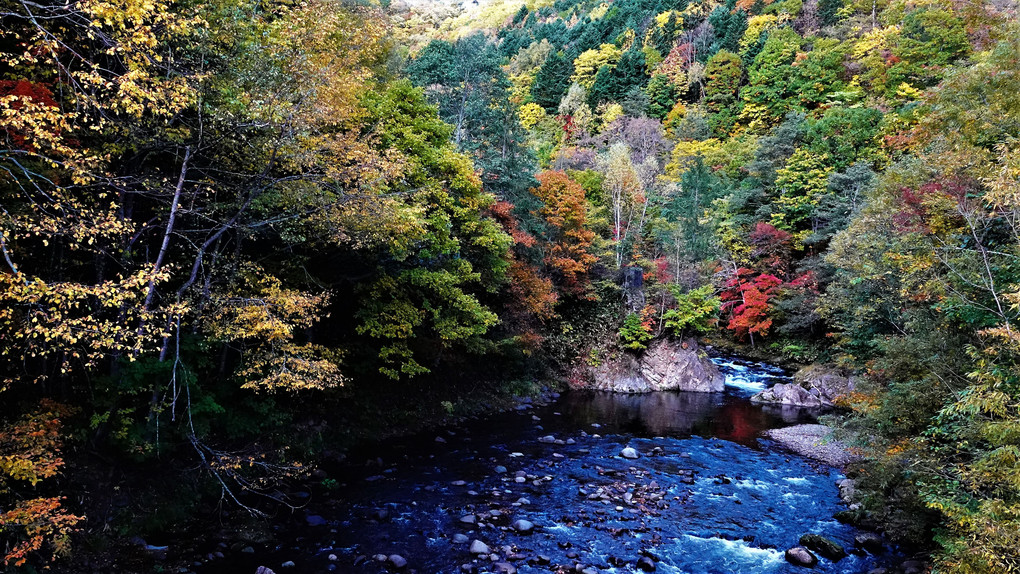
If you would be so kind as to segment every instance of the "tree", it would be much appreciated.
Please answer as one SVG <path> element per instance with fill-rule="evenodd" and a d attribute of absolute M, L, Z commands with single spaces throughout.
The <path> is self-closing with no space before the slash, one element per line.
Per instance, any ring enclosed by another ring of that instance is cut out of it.
<path fill-rule="evenodd" d="M 642 229 L 647 208 L 647 203 L 642 182 L 631 160 L 629 147 L 621 141 L 612 145 L 599 159 L 599 169 L 604 175 L 604 187 L 609 193 L 613 224 L 612 237 L 615 247 L 615 262 L 618 268 L 623 265 L 623 253 L 629 244 Z"/>
<path fill-rule="evenodd" d="M 644 53 L 639 50 L 632 48 L 623 54 L 615 67 L 604 65 L 600 67 L 589 90 L 588 99 L 589 106 L 595 109 L 600 103 L 622 101 L 628 91 L 634 88 L 643 89 L 648 79 L 645 69 Z"/>
<path fill-rule="evenodd" d="M 715 296 L 713 287 L 709 284 L 683 293 L 679 285 L 674 284 L 669 286 L 670 291 L 676 302 L 676 306 L 666 311 L 662 316 L 665 327 L 676 337 L 681 338 L 686 334 L 707 332 L 715 322 L 720 308 L 721 302 L 720 298 Z"/>
<path fill-rule="evenodd" d="M 673 109 L 679 99 L 679 91 L 677 87 L 668 77 L 663 74 L 655 74 L 650 80 L 646 89 L 649 102 L 648 109 L 648 115 L 653 118 L 664 120 L 669 112 Z"/>
<path fill-rule="evenodd" d="M 769 316 L 770 302 L 777 293 L 777 289 L 783 282 L 771 274 L 760 274 L 752 278 L 753 270 L 742 268 L 737 270 L 727 282 L 721 297 L 722 309 L 729 312 L 730 318 L 727 328 L 733 331 L 742 339 L 747 338 L 753 345 L 755 333 L 763 338 L 767 335 L 774 321 Z"/>
<path fill-rule="evenodd" d="M 733 53 L 725 50 L 720 50 L 708 60 L 705 71 L 706 82 L 704 93 L 703 103 L 710 114 L 709 123 L 718 135 L 724 135 L 732 126 L 739 111 L 736 105 L 737 97 L 743 74 L 740 57 Z"/>
<path fill-rule="evenodd" d="M 822 198 L 828 191 L 828 179 L 833 171 L 827 156 L 814 154 L 802 148 L 794 152 L 787 161 L 785 166 L 778 170 L 775 185 L 779 194 L 775 203 L 777 211 L 772 214 L 772 224 L 781 229 L 789 231 L 802 231 L 815 225 L 809 225 Z"/>
<path fill-rule="evenodd" d="M 543 203 L 539 212 L 546 224 L 547 231 L 544 238 L 546 252 L 544 260 L 563 292 L 577 296 L 584 296 L 588 289 L 587 271 L 597 259 L 590 251 L 595 234 L 586 227 L 587 207 L 584 189 L 561 171 L 545 171 L 536 175 L 539 185 L 530 191 Z"/>
<path fill-rule="evenodd" d="M 550 112 L 555 112 L 562 98 L 572 83 L 570 79 L 573 74 L 572 64 L 562 52 L 554 52 L 543 63 L 536 76 L 531 91 L 533 101 Z"/>
<path fill-rule="evenodd" d="M 790 100 L 797 95 L 792 85 L 786 80 L 794 75 L 793 63 L 800 49 L 802 38 L 790 28 L 780 28 L 770 32 L 763 48 L 748 68 L 748 83 L 741 91 L 741 98 L 745 104 L 743 116 L 765 122 L 769 122 L 782 117 L 794 108 Z"/>
<path fill-rule="evenodd" d="M 385 93 L 369 95 L 366 103 L 371 125 L 380 126 L 382 145 L 414 152 L 402 177 L 393 183 L 392 192 L 408 193 L 408 201 L 417 222 L 401 230 L 406 235 L 402 241 L 388 241 L 379 246 L 379 266 L 375 280 L 359 285 L 360 306 L 358 332 L 379 341 L 380 372 L 394 378 L 425 373 L 430 370 L 417 360 L 416 348 L 443 347 L 458 344 L 474 347 L 499 318 L 477 298 L 480 293 L 500 285 L 509 266 L 507 251 L 511 240 L 494 221 L 480 211 L 492 205 L 496 198 L 482 190 L 482 182 L 475 173 L 468 158 L 455 152 L 446 138 L 450 131 L 435 115 L 419 91 L 401 81 Z"/>
<path fill-rule="evenodd" d="M 575 83 L 586 89 L 590 89 L 596 80 L 596 76 L 604 65 L 612 69 L 622 57 L 622 52 L 615 46 L 611 44 L 602 44 L 599 48 L 587 50 L 576 57 L 573 63 L 574 71 L 570 78 L 571 82 Z"/>

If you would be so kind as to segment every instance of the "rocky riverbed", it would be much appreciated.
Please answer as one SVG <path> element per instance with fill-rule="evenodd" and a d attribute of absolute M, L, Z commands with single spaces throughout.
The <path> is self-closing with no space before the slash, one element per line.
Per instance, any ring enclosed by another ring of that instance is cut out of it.
<path fill-rule="evenodd" d="M 519 410 L 441 432 L 387 442 L 350 457 L 357 463 L 331 469 L 305 509 L 278 522 L 275 539 L 200 560 L 199 572 L 255 572 L 259 565 L 277 572 L 318 572 L 519 573 L 555 572 L 786 573 L 812 567 L 816 572 L 857 573 L 899 564 L 904 560 L 877 535 L 860 531 L 833 518 L 844 506 L 837 483 L 844 478 L 838 468 L 801 456 L 762 436 L 767 430 L 814 422 L 817 410 L 751 404 L 749 396 L 789 377 L 780 368 L 728 359 L 714 359 L 727 382 L 724 393 L 660 392 L 641 394 L 571 393 L 548 404 L 522 404 Z"/>

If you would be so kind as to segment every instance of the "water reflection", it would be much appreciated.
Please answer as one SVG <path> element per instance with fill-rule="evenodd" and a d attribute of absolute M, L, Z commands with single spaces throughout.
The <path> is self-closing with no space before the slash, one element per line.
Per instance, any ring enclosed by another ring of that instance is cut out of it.
<path fill-rule="evenodd" d="M 692 436 L 715 437 L 749 446 L 757 446 L 760 432 L 778 426 L 814 421 L 815 411 L 793 407 L 773 407 L 756 405 L 732 393 L 661 392 L 640 394 L 601 393 L 573 393 L 564 398 L 560 406 L 567 426 L 584 428 L 594 423 L 600 425 L 600 433 L 622 433 L 642 437 L 668 436 L 673 437 Z"/>

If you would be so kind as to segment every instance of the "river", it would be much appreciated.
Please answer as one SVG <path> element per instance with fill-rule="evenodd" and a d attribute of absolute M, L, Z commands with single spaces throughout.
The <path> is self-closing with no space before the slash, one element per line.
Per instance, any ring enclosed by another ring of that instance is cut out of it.
<path fill-rule="evenodd" d="M 499 571 L 508 562 L 520 573 L 593 571 L 607 573 L 635 572 L 642 555 L 655 562 L 656 572 L 697 574 L 784 573 L 806 570 L 788 563 L 783 553 L 807 533 L 821 534 L 844 545 L 851 555 L 836 562 L 821 558 L 814 571 L 828 573 L 861 573 L 892 560 L 890 555 L 853 552 L 855 529 L 832 518 L 843 507 L 835 484 L 842 476 L 837 469 L 794 455 L 760 436 L 763 430 L 813 421 L 818 413 L 806 409 L 767 407 L 751 404 L 748 397 L 774 383 L 790 380 L 781 368 L 732 358 L 715 358 L 727 381 L 725 393 L 653 393 L 640 395 L 570 392 L 546 405 L 529 405 L 454 428 L 378 444 L 352 464 L 334 471 L 337 489 L 315 493 L 309 507 L 290 524 L 278 527 L 277 541 L 209 564 L 201 572 L 252 572 L 261 564 L 278 572 L 393 572 L 394 565 L 376 561 L 372 556 L 397 554 L 408 561 L 403 570 L 424 574 Z M 476 559 L 468 550 L 474 539 L 486 544 L 497 558 Z M 531 533 L 520 533 L 511 526 L 520 518 L 536 525 Z M 637 460 L 619 456 L 625 446 L 638 451 Z"/>

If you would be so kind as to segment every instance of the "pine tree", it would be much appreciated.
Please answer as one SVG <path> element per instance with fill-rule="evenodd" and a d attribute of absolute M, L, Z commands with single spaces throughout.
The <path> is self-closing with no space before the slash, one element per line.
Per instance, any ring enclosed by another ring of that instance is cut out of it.
<path fill-rule="evenodd" d="M 573 73 L 573 63 L 561 52 L 556 52 L 549 56 L 539 70 L 531 89 L 532 100 L 551 113 L 555 112 L 560 101 L 570 85 L 570 78 Z"/>

